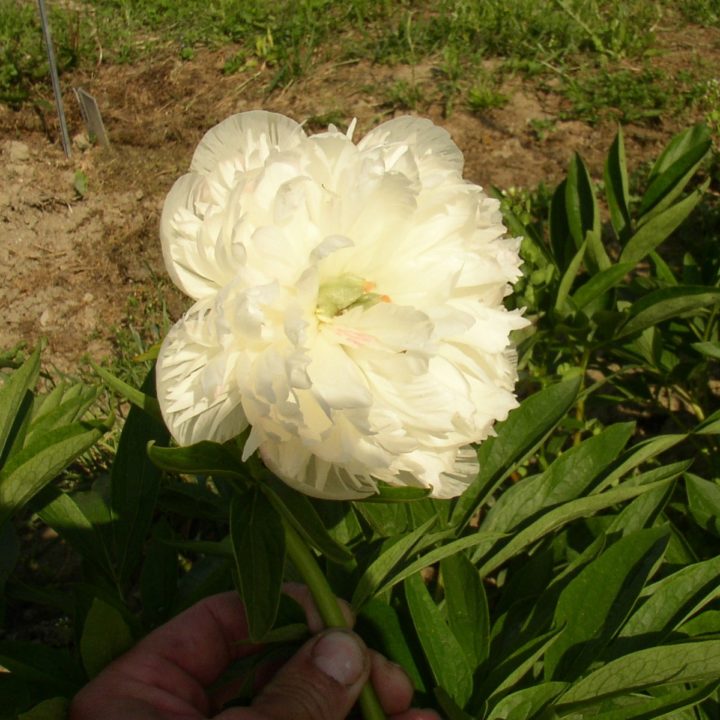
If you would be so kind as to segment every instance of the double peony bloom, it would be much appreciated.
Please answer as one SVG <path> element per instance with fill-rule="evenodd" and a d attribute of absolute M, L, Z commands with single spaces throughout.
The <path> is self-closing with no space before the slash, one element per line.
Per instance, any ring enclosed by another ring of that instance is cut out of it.
<path fill-rule="evenodd" d="M 320 498 L 353 499 L 373 494 L 378 480 L 397 485 L 431 488 L 434 498 L 458 496 L 479 471 L 473 443 L 484 440 L 517 403 L 513 393 L 517 367 L 508 335 L 528 323 L 519 312 L 505 310 L 502 301 L 519 275 L 518 240 L 506 238 L 498 203 L 462 177 L 463 156 L 445 131 L 426 120 L 402 116 L 379 126 L 357 143 L 334 128 L 308 138 L 300 125 L 281 115 L 258 111 L 232 116 L 208 132 L 196 149 L 189 173 L 178 180 L 167 197 L 160 226 L 164 256 L 172 280 L 196 302 L 165 338 L 157 364 L 158 398 L 168 427 L 180 446 L 207 440 L 226 442 L 251 428 L 244 446 L 245 458 L 257 450 L 265 464 L 290 486 Z"/>

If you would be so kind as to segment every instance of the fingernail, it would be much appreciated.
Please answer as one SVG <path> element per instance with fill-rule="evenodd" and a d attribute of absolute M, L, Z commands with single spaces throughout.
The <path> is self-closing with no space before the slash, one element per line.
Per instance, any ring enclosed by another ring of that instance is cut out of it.
<path fill-rule="evenodd" d="M 355 636 L 352 633 L 334 630 L 327 633 L 319 639 L 312 651 L 312 659 L 317 668 L 341 684 L 348 686 L 352 685 L 359 680 L 365 667 L 366 655 Z"/>

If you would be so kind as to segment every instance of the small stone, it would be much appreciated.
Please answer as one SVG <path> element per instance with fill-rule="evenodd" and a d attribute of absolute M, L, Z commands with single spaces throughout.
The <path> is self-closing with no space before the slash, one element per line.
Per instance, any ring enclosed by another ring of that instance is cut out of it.
<path fill-rule="evenodd" d="M 17 141 L 10 141 L 8 144 L 8 154 L 11 162 L 24 162 L 30 159 L 30 152 L 27 144 Z"/>
<path fill-rule="evenodd" d="M 39 320 L 41 327 L 46 327 L 49 323 L 51 319 L 51 312 L 49 308 L 46 308 L 42 313 Z"/>
<path fill-rule="evenodd" d="M 85 293 L 82 299 L 83 303 L 88 304 L 94 301 L 94 296 L 92 293 L 88 292 L 86 293 Z"/>
<path fill-rule="evenodd" d="M 86 133 L 77 133 L 73 138 L 73 143 L 78 150 L 83 151 L 89 149 L 92 145 L 91 141 Z"/>

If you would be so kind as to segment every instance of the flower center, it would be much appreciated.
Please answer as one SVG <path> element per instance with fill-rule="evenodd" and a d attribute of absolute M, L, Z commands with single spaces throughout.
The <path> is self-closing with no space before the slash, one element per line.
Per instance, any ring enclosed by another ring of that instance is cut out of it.
<path fill-rule="evenodd" d="M 330 320 L 352 308 L 359 306 L 367 308 L 380 302 L 391 302 L 389 296 L 373 292 L 376 287 L 374 283 L 352 274 L 347 273 L 322 283 L 319 288 L 316 310 L 317 316 L 322 320 Z"/>

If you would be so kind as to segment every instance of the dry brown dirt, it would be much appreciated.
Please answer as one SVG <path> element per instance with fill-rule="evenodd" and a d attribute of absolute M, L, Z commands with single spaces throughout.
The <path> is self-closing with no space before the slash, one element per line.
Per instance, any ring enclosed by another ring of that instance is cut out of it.
<path fill-rule="evenodd" d="M 194 145 L 209 127 L 232 113 L 257 108 L 281 112 L 320 130 L 311 119 L 330 114 L 359 119 L 356 137 L 398 112 L 388 107 L 386 88 L 403 76 L 426 88 L 427 101 L 417 111 L 447 128 L 466 156 L 466 177 L 483 185 L 532 187 L 542 180 L 551 185 L 560 179 L 574 150 L 580 152 L 596 177 L 601 177 L 603 157 L 616 131 L 612 123 L 595 125 L 557 119 L 563 102 L 558 95 L 520 78 L 509 79 L 501 90 L 510 98 L 506 106 L 474 115 L 459 106 L 446 118 L 441 104 L 433 100 L 434 67 L 390 68 L 362 62 L 318 65 L 310 76 L 282 90 L 266 93 L 273 69 L 261 68 L 243 74 L 223 75 L 222 66 L 235 49 L 220 52 L 200 51 L 191 62 L 169 57 L 142 64 L 98 67 L 92 72 L 62 78 L 72 134 L 80 135 L 84 129 L 70 88 L 81 85 L 98 99 L 112 145 L 106 150 L 76 139 L 71 160 L 64 159 L 51 111 L 46 113 L 49 133 L 31 107 L 16 111 L 0 106 L 0 328 L 0 351 L 23 341 L 32 347 L 42 336 L 47 339 L 46 357 L 61 371 L 72 371 L 84 355 L 99 360 L 112 353 L 118 328 L 126 321 L 129 297 L 145 303 L 162 294 L 173 318 L 180 314 L 186 302 L 166 284 L 157 231 L 159 215 L 166 192 L 188 165 Z M 720 32 L 697 28 L 678 41 L 668 35 L 665 52 L 657 61 L 672 72 L 691 64 L 699 52 L 720 68 Z M 633 166 L 655 156 L 672 133 L 696 119 L 690 116 L 663 119 L 650 126 L 625 126 L 627 153 Z M 88 178 L 88 191 L 81 197 L 72 185 L 79 170 Z M 541 140 L 530 121 L 552 120 L 553 127 Z"/>

